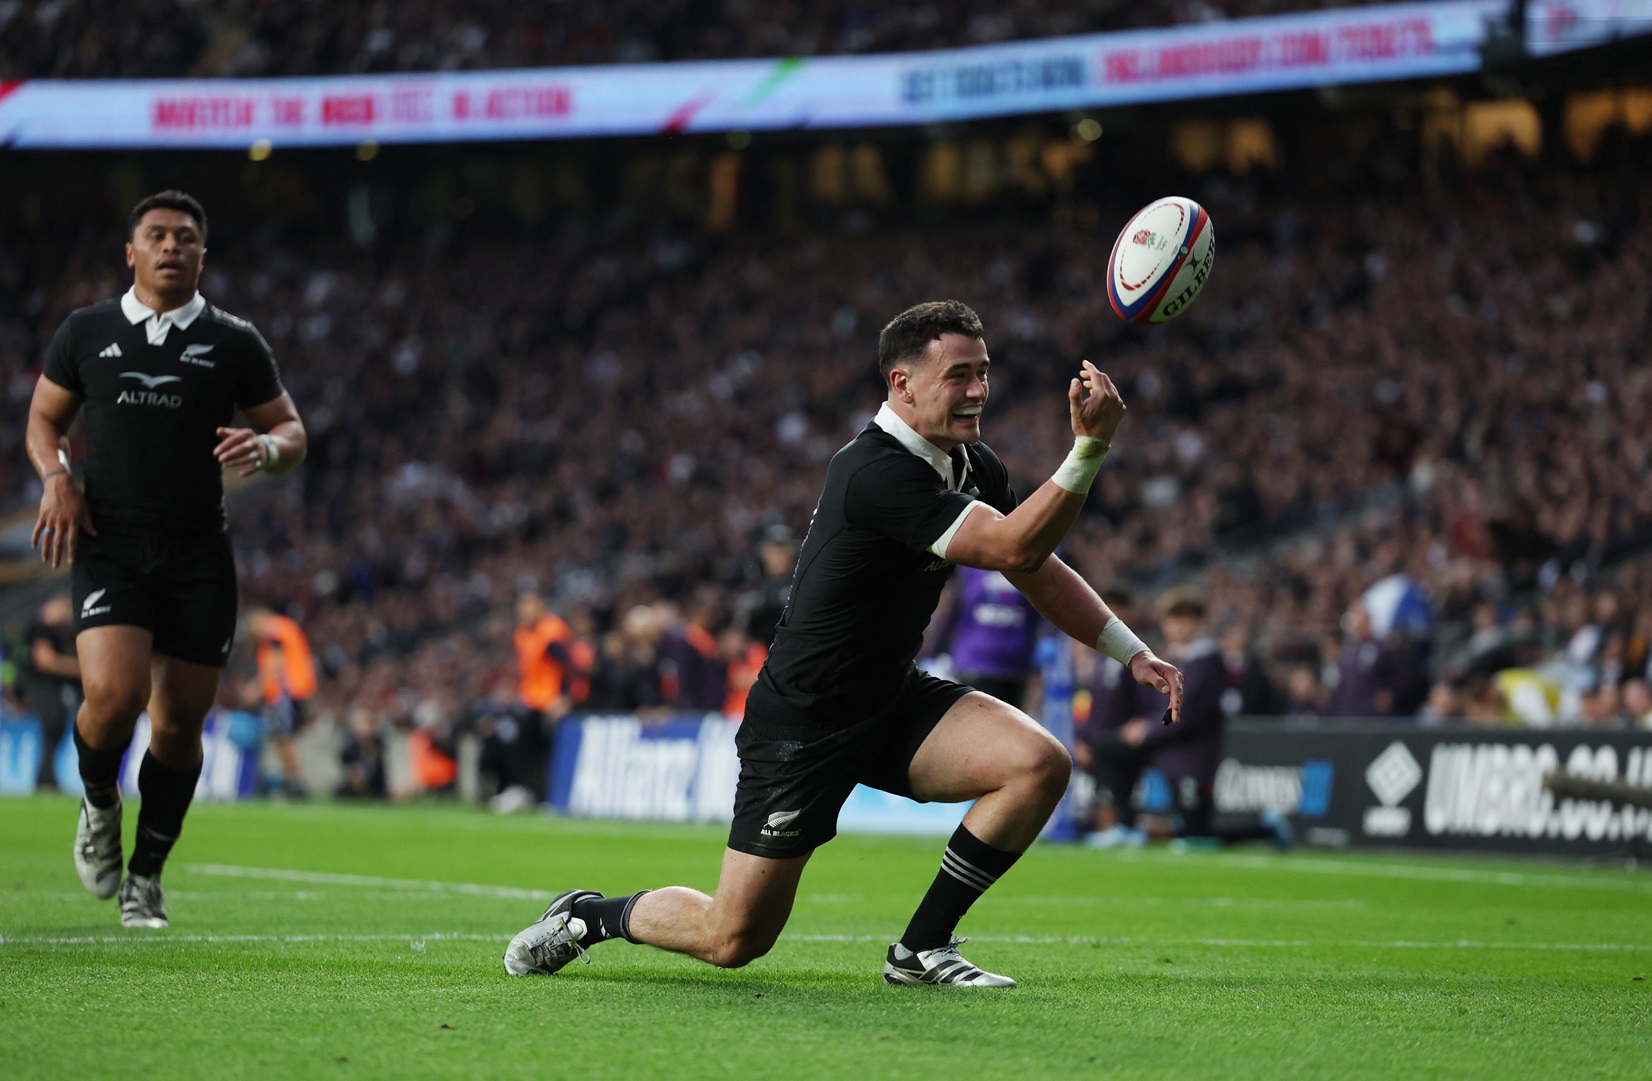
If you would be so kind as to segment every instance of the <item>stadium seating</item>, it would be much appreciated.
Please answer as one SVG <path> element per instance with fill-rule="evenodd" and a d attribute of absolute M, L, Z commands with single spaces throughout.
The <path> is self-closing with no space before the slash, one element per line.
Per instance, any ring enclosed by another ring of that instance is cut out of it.
<path fill-rule="evenodd" d="M 313 0 L 247 0 L 236 4 L 200 5 L 180 0 L 116 3 L 106 0 L 0 4 L 0 78 L 252 77 L 554 66 L 921 50 L 1352 5 L 1350 0 L 1087 0 L 1029 0 L 992 4 L 939 0 L 913 6 L 830 0 L 768 5 L 731 0 L 698 4 L 681 0 L 612 0 L 608 3 L 541 8 L 493 0 L 403 0 L 395 3 L 339 4 Z"/>
<path fill-rule="evenodd" d="M 978 215 L 967 229 L 820 228 L 790 242 L 667 228 L 617 212 L 598 224 L 570 217 L 529 245 L 500 228 L 387 235 L 366 250 L 332 232 L 225 237 L 202 284 L 210 299 L 255 321 L 273 343 L 311 432 L 311 461 L 281 495 L 236 513 L 245 596 L 299 611 L 328 667 L 334 708 L 361 701 L 408 718 L 421 700 L 457 710 L 509 661 L 508 601 L 518 588 L 544 588 L 562 611 L 592 611 L 596 636 L 635 609 L 715 586 L 725 616 L 756 573 L 752 545 L 767 524 L 805 528 L 826 460 L 876 408 L 872 342 L 880 323 L 908 301 L 948 294 L 980 305 L 999 370 L 986 432 L 1028 491 L 1059 458 L 1068 437 L 1058 391 L 1072 361 L 1087 355 L 1120 379 L 1133 416 L 1065 552 L 1093 581 L 1156 585 L 1207 575 L 1218 622 L 1245 622 L 1277 683 L 1337 639 L 1342 615 L 1375 580 L 1403 572 L 1432 603 L 1436 665 L 1460 649 L 1476 603 L 1491 602 L 1505 624 L 1527 609 L 1547 655 L 1559 654 L 1607 593 L 1624 597 L 1612 619 L 1620 652 L 1650 637 L 1642 575 L 1617 588 L 1602 574 L 1652 541 L 1652 494 L 1646 489 L 1652 392 L 1638 357 L 1652 334 L 1643 283 L 1652 278 L 1652 144 L 1613 138 L 1591 166 L 1499 160 L 1448 185 L 1405 193 L 1265 192 L 1260 179 L 1182 178 L 1211 209 L 1222 241 L 1218 272 L 1198 307 L 1171 332 L 1120 327 L 1097 284 L 1101 230 L 1030 228 L 1014 213 Z M 41 348 L 67 310 L 123 288 L 106 236 L 85 230 L 65 248 L 27 244 L 0 303 L 0 378 L 15 416 L 24 410 Z M 35 492 L 14 425 L 0 437 L 0 506 L 21 512 Z M 1609 634 L 1579 661 L 1598 670 Z"/>

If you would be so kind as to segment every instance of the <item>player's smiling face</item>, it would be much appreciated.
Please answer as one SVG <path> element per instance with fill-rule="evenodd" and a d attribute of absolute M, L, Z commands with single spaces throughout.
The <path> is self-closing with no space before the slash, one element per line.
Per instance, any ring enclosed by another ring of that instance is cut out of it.
<path fill-rule="evenodd" d="M 162 311 L 185 303 L 195 294 L 205 251 L 204 240 L 193 216 L 185 212 L 157 207 L 146 212 L 140 220 L 126 246 L 127 263 L 133 270 L 140 301 L 153 307 L 159 302 Z"/>
<path fill-rule="evenodd" d="M 947 333 L 929 344 L 922 359 L 911 366 L 904 384 L 903 400 L 913 415 L 907 421 L 919 435 L 944 450 L 960 444 L 974 443 L 981 438 L 981 414 L 989 396 L 988 375 L 990 362 L 984 341 L 963 334 Z"/>

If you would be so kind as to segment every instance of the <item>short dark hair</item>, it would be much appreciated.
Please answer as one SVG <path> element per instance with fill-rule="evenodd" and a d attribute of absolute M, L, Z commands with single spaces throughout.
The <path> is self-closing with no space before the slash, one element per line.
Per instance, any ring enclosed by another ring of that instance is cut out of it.
<path fill-rule="evenodd" d="M 207 238 L 208 226 L 206 214 L 200 202 L 192 196 L 181 191 L 169 189 L 148 196 L 138 202 L 129 215 L 128 238 L 132 237 L 145 214 L 153 209 L 169 209 L 188 214 L 193 217 L 200 231 L 203 244 Z"/>
<path fill-rule="evenodd" d="M 884 380 L 898 363 L 922 355 L 929 343 L 948 333 L 955 333 L 978 339 L 983 338 L 983 325 L 977 313 L 961 302 L 954 300 L 922 302 L 897 315 L 880 331 L 878 347 L 878 369 Z"/>
<path fill-rule="evenodd" d="M 1206 599 L 1200 590 L 1192 586 L 1180 586 L 1167 591 L 1159 600 L 1159 610 L 1162 618 L 1184 617 L 1202 620 L 1208 615 L 1208 608 Z"/>

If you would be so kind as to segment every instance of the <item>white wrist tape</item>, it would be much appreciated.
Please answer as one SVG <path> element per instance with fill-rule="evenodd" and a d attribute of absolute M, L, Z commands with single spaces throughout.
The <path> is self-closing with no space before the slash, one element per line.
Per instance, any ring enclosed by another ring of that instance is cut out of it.
<path fill-rule="evenodd" d="M 1095 644 L 1096 650 L 1127 666 L 1133 657 L 1149 648 L 1122 620 L 1115 616 L 1104 627 Z"/>
<path fill-rule="evenodd" d="M 1076 494 L 1084 494 L 1088 492 L 1110 448 L 1110 443 L 1099 438 L 1079 436 L 1068 456 L 1052 476 L 1052 480 L 1063 489 Z"/>
<path fill-rule="evenodd" d="M 267 472 L 280 461 L 280 454 L 278 446 L 271 436 L 265 434 L 261 434 L 256 437 L 265 450 L 265 459 L 259 468 Z"/>

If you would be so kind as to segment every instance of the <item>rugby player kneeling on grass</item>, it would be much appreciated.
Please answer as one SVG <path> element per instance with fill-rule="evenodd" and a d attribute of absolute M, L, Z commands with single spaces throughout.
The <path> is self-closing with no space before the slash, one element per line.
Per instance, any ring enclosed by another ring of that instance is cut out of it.
<path fill-rule="evenodd" d="M 503 960 L 510 974 L 554 973 L 598 942 L 619 937 L 735 968 L 762 956 L 774 945 L 792 909 L 800 877 L 812 851 L 835 836 L 838 811 L 857 782 L 924 802 L 976 801 L 947 845 L 938 874 L 882 969 L 888 984 L 1010 987 L 1015 980 L 979 969 L 961 957 L 953 932 L 973 902 L 1013 865 L 1038 834 L 1067 788 L 1072 763 L 1064 747 L 1018 708 L 921 671 L 913 664 L 953 564 L 1003 571 L 1054 626 L 1128 665 L 1134 679 L 1169 695 L 1172 716 L 1180 714 L 1181 674 L 1135 637 L 1078 575 L 1052 554 L 1074 522 L 1126 408 L 1112 381 L 1086 361 L 1067 389 L 1074 448 L 1055 475 L 1024 501 L 1018 498 L 998 457 L 980 440 L 990 364 L 979 317 L 961 302 L 921 303 L 896 317 L 880 333 L 878 362 L 888 399 L 871 423 L 834 457 L 795 570 L 792 590 L 769 657 L 750 692 L 737 743 L 741 764 L 731 833 L 715 895 L 676 886 L 615 897 L 578 889 L 558 895 L 541 918 L 511 940 Z"/>

